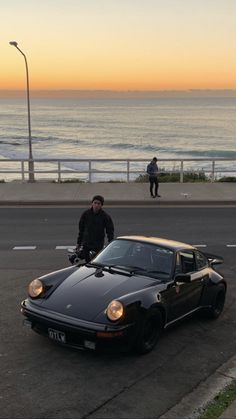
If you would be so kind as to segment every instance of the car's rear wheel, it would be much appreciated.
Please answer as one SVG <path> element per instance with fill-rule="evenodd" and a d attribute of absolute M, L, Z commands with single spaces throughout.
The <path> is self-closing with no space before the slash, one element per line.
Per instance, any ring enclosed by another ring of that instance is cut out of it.
<path fill-rule="evenodd" d="M 223 310 L 225 301 L 226 291 L 225 286 L 222 284 L 220 284 L 216 287 L 218 288 L 215 294 L 213 302 L 211 306 L 207 311 L 207 316 L 210 318 L 214 319 L 218 318 Z"/>
<path fill-rule="evenodd" d="M 158 341 L 162 331 L 162 318 L 161 313 L 157 310 L 152 310 L 146 314 L 142 320 L 141 327 L 134 347 L 135 351 L 140 354 L 144 354 L 150 352 L 154 348 Z"/>

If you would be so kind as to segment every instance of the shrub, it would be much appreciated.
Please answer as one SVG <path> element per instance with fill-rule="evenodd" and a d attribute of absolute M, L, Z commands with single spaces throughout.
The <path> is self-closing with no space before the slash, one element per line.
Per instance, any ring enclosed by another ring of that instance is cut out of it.
<path fill-rule="evenodd" d="M 209 179 L 202 170 L 199 172 L 185 172 L 183 178 L 184 182 L 207 182 L 210 180 Z M 168 172 L 160 172 L 158 176 L 159 181 L 160 183 L 169 182 L 173 183 L 174 182 L 180 182 L 180 173 Z M 140 182 L 140 183 L 149 181 L 149 177 L 147 174 L 143 174 L 138 176 L 135 180 L 135 182 Z"/>
<path fill-rule="evenodd" d="M 232 176 L 225 176 L 217 180 L 217 182 L 236 182 L 236 177 Z"/>
<path fill-rule="evenodd" d="M 78 178 L 74 178 L 72 179 L 62 179 L 61 181 L 55 180 L 51 181 L 54 183 L 85 183 L 84 181 Z"/>

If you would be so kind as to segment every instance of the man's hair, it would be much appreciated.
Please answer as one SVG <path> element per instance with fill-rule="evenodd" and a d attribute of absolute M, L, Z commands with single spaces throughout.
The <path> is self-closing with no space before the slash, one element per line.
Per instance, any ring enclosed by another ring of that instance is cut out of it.
<path fill-rule="evenodd" d="M 94 200 L 100 201 L 103 206 L 104 204 L 104 197 L 100 195 L 96 195 L 92 198 L 92 202 L 96 201 Z"/>
<path fill-rule="evenodd" d="M 153 157 L 153 161 L 157 161 L 157 158 L 155 157 Z"/>

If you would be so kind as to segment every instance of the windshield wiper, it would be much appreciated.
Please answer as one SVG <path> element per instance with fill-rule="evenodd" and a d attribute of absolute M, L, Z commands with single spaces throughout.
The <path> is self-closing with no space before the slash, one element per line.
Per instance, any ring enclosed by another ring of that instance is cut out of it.
<path fill-rule="evenodd" d="M 136 266 L 128 266 L 127 269 L 128 269 L 130 273 L 135 274 L 142 273 L 146 273 L 148 272 L 147 269 Z"/>
<path fill-rule="evenodd" d="M 130 272 L 133 274 L 150 275 L 154 274 L 155 275 L 160 275 L 158 274 L 165 275 L 170 275 L 166 272 L 157 270 L 149 270 L 144 268 L 138 267 L 130 267 L 132 268 Z"/>
<path fill-rule="evenodd" d="M 128 267 L 123 265 L 119 265 L 113 264 L 111 265 L 105 265 L 107 266 L 104 266 L 108 268 L 110 272 L 121 273 L 127 275 L 127 274 L 129 275 L 133 274 L 133 269 L 132 271 L 128 265 Z"/>
<path fill-rule="evenodd" d="M 85 264 L 85 266 L 99 268 L 104 268 L 102 267 L 106 266 L 100 263 L 89 262 Z"/>
<path fill-rule="evenodd" d="M 97 268 L 98 270 L 105 271 L 112 273 L 117 273 L 127 275 L 127 274 L 129 275 L 133 272 L 129 270 L 131 269 L 127 269 L 127 267 L 120 265 L 113 265 L 98 263 L 88 262 L 85 266 Z"/>
<path fill-rule="evenodd" d="M 92 267 L 110 272 L 121 273 L 127 272 L 131 275 L 140 274 L 146 274 L 144 275 L 153 274 L 160 274 L 169 275 L 167 272 L 155 270 L 149 270 L 141 267 L 135 266 L 128 266 L 112 264 L 111 265 L 107 264 L 89 262 L 85 265 L 91 267 Z"/>

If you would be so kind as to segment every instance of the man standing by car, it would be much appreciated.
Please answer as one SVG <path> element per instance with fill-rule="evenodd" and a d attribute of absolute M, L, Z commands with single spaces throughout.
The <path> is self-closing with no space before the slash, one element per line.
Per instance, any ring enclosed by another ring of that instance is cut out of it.
<path fill-rule="evenodd" d="M 154 157 L 153 158 L 149 164 L 147 166 L 147 172 L 149 176 L 150 190 L 150 194 L 152 198 L 159 197 L 161 196 L 158 193 L 158 189 L 159 185 L 158 180 L 158 172 L 157 159 L 158 158 Z M 153 192 L 154 184 L 155 186 L 154 194 Z"/>
<path fill-rule="evenodd" d="M 104 199 L 102 195 L 97 195 L 92 198 L 92 203 L 91 208 L 83 212 L 80 219 L 79 224 L 79 232 L 77 242 L 77 250 L 82 250 L 86 263 L 90 261 L 90 256 L 89 252 L 93 251 L 97 253 L 102 250 L 103 246 L 104 246 L 105 234 L 107 235 L 108 243 L 112 241 L 114 237 L 114 225 L 112 220 L 110 216 L 102 208 L 104 203 Z"/>

